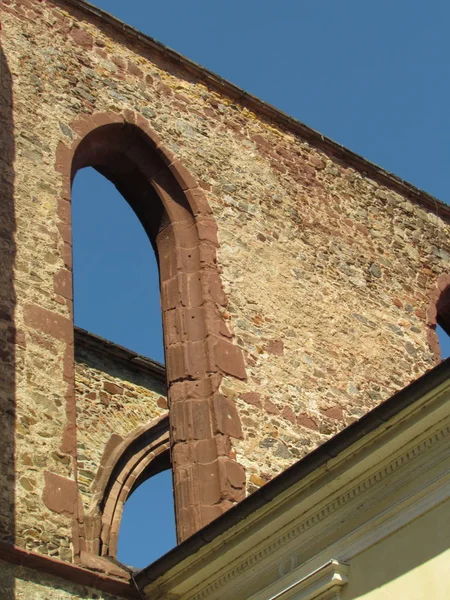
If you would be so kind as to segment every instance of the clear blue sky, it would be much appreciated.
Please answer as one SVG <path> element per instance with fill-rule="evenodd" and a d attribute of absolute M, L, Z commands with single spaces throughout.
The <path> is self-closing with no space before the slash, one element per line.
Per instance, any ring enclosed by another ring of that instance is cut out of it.
<path fill-rule="evenodd" d="M 199 0 L 163 2 L 95 0 L 94 5 L 110 13 L 381 166 L 445 201 L 450 199 L 450 2 L 442 0 L 380 0 L 373 2 L 358 0 L 329 0 L 321 2 L 301 0 L 208 2 Z M 94 172 L 86 170 L 77 176 L 74 187 L 73 206 L 75 265 L 75 318 L 78 325 L 163 362 L 157 290 L 157 274 L 150 245 L 132 212 L 110 185 Z M 125 506 L 131 515 L 125 526 L 130 541 L 121 541 L 120 560 L 142 568 L 175 542 L 164 531 L 170 518 L 159 516 L 153 524 L 149 518 L 136 519 L 153 493 L 141 487 Z M 158 501 L 160 507 L 168 504 L 167 495 Z M 157 541 L 165 543 L 166 548 L 159 548 Z M 132 533 L 133 523 L 139 530 Z M 149 525 L 146 531 L 142 519 Z"/>

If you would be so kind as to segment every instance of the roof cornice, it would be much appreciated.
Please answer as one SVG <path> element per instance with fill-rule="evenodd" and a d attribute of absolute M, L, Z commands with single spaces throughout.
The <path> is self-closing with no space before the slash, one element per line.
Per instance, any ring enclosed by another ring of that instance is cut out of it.
<path fill-rule="evenodd" d="M 282 503 L 287 506 L 291 498 L 296 496 L 296 490 L 312 477 L 320 477 L 323 472 L 328 471 L 327 465 L 344 463 L 346 456 L 356 456 L 358 449 L 369 445 L 384 431 L 394 431 L 394 421 L 399 421 L 406 415 L 418 414 L 423 416 L 425 403 L 434 401 L 445 397 L 445 407 L 450 389 L 450 359 L 447 359 L 418 379 L 414 381 L 358 420 L 327 441 L 235 506 L 153 563 L 133 576 L 140 590 L 153 583 L 186 560 L 193 562 L 196 554 L 200 557 L 219 540 L 221 548 L 225 548 L 225 543 L 233 534 L 236 539 L 238 533 L 257 529 L 256 524 L 262 515 Z M 421 422 L 419 427 L 426 430 L 425 424 Z"/>

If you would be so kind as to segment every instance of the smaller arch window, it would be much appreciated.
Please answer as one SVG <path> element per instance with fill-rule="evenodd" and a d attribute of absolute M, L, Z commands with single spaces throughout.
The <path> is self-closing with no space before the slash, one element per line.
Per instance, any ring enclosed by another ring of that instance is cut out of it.
<path fill-rule="evenodd" d="M 95 501 L 91 511 L 92 524 L 85 531 L 86 547 L 88 551 L 98 555 L 116 557 L 130 567 L 144 567 L 169 550 L 176 544 L 173 489 L 169 445 L 168 416 L 166 415 L 137 428 L 117 444 L 114 440 L 114 433 L 111 439 L 110 450 L 106 447 L 93 487 Z M 119 529 L 122 537 L 119 543 Z"/>
<path fill-rule="evenodd" d="M 429 341 L 430 346 L 437 360 L 444 360 L 450 356 L 450 275 L 442 274 L 438 279 L 434 288 L 431 293 L 428 311 Z"/>
<path fill-rule="evenodd" d="M 170 469 L 165 469 L 142 483 L 130 494 L 124 506 L 118 540 L 117 559 L 124 564 L 137 568 L 143 568 L 154 561 L 174 547 L 176 543 L 175 516 L 174 509 L 172 474 Z"/>
<path fill-rule="evenodd" d="M 440 350 L 441 360 L 445 360 L 446 358 L 450 357 L 450 336 L 443 327 L 438 324 L 436 327 L 436 333 L 438 338 Z"/>

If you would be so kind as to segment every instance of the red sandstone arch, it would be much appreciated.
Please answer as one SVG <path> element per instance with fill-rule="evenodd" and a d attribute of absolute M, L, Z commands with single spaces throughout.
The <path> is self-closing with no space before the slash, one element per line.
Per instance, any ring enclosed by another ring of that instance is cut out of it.
<path fill-rule="evenodd" d="M 92 166 L 113 182 L 135 211 L 151 240 L 159 262 L 168 389 L 171 445 L 178 540 L 183 540 L 226 510 L 244 497 L 245 471 L 231 456 L 230 437 L 241 437 L 242 433 L 239 419 L 234 403 L 218 393 L 223 373 L 242 379 L 246 377 L 241 351 L 233 342 L 219 309 L 227 304 L 216 260 L 217 229 L 204 193 L 178 159 L 171 154 L 141 116 L 126 110 L 124 115 L 103 113 L 79 119 L 70 125 L 75 135 L 71 147 L 60 144 L 57 151 L 56 170 L 63 175 L 63 196 L 60 201 L 59 212 L 61 220 L 60 229 L 68 265 L 71 251 L 70 220 L 70 189 L 74 176 L 80 168 Z M 68 428 L 65 439 L 66 447 L 74 444 L 74 397 L 68 403 Z"/>
<path fill-rule="evenodd" d="M 441 274 L 430 294 L 430 299 L 427 313 L 428 337 L 428 342 L 437 362 L 441 361 L 441 351 L 436 329 L 438 323 L 450 336 L 450 275 L 446 274 Z"/>
<path fill-rule="evenodd" d="M 103 556 L 117 556 L 117 541 L 124 504 L 131 493 L 148 478 L 170 467 L 169 448 L 170 450 L 168 416 L 164 415 L 132 431 L 124 438 L 113 434 L 106 447 L 92 489 L 94 493 L 93 501 L 89 513 L 84 519 L 88 524 L 84 532 L 86 550 L 91 553 Z"/>

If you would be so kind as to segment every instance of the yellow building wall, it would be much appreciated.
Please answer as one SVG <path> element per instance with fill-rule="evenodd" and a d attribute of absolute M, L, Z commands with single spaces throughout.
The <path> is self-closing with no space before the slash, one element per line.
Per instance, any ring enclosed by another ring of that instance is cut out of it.
<path fill-rule="evenodd" d="M 441 504 L 350 560 L 349 584 L 342 591 L 342 600 L 444 600 L 450 598 L 450 499 Z"/>

